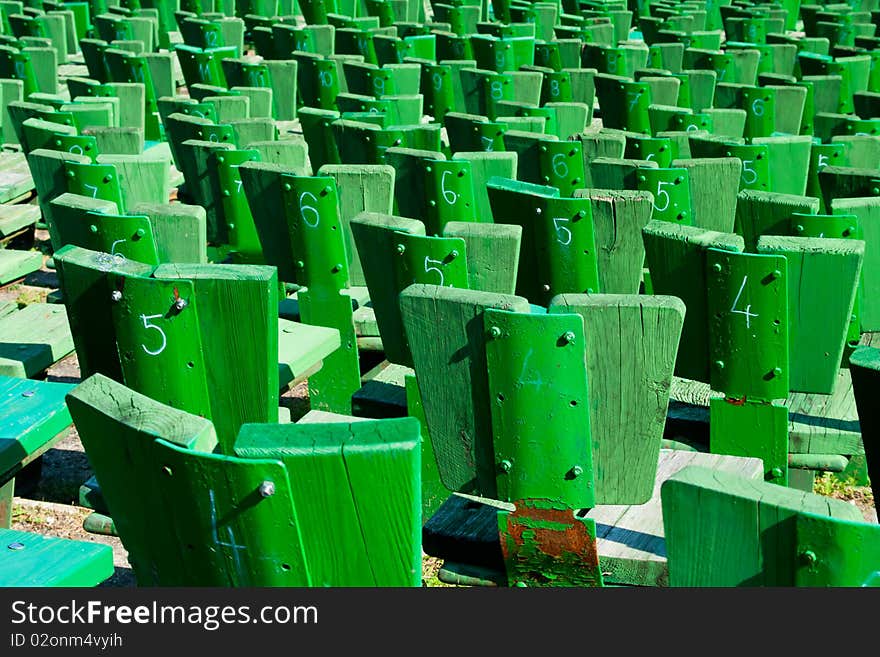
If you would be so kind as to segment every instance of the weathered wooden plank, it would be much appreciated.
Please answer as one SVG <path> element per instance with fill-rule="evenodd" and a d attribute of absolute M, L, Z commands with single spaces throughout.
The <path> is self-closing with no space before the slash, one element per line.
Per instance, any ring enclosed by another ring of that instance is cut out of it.
<path fill-rule="evenodd" d="M 664 484 L 662 493 L 669 566 L 670 584 L 674 586 L 792 586 L 802 581 L 806 570 L 831 574 L 825 584 L 861 585 L 876 568 L 876 563 L 862 557 L 862 546 L 854 542 L 837 542 L 834 533 L 827 534 L 823 541 L 819 532 L 813 535 L 801 534 L 801 518 L 824 519 L 826 531 L 839 521 L 864 524 L 859 510 L 845 502 L 793 489 L 700 468 L 687 468 Z M 862 565 L 854 579 L 847 581 L 854 563 Z M 809 547 L 811 557 L 808 561 L 803 555 Z M 872 532 L 875 536 L 880 529 L 873 524 Z M 834 574 L 835 566 L 842 570 Z"/>
<path fill-rule="evenodd" d="M 831 200 L 831 210 L 833 214 L 852 214 L 857 216 L 865 245 L 864 261 L 862 269 L 863 291 L 860 300 L 860 314 L 861 330 L 864 332 L 880 330 L 880 197 L 858 197 L 856 198 L 836 198 Z"/>
<path fill-rule="evenodd" d="M 281 388 L 290 385 L 308 374 L 341 345 L 339 330 L 330 328 L 305 324 L 279 319 L 278 359 L 279 363 L 279 384 Z"/>
<path fill-rule="evenodd" d="M 738 158 L 724 158 L 675 159 L 670 166 L 687 169 L 689 176 L 694 225 L 710 230 L 731 233 L 734 229 L 738 193 L 743 162 Z"/>
<path fill-rule="evenodd" d="M 26 532 L 0 529 L 0 544 L 9 547 L 0 553 L 0 587 L 85 587 L 96 586 L 111 576 L 114 570 L 112 549 L 108 546 L 85 541 L 76 541 Z"/>
<path fill-rule="evenodd" d="M 754 252 L 760 235 L 789 235 L 790 218 L 793 213 L 815 214 L 819 212 L 819 199 L 811 197 L 783 194 L 754 190 L 744 190 L 739 193 L 736 208 L 736 232 L 743 236 L 746 251 Z"/>
<path fill-rule="evenodd" d="M 149 217 L 160 262 L 171 263 L 207 263 L 207 241 L 206 237 L 207 225 L 206 211 L 201 206 L 181 203 L 139 203 L 130 208 L 131 214 L 143 214 Z"/>
<path fill-rule="evenodd" d="M 560 295 L 551 300 L 549 313 L 578 313 L 584 319 L 594 471 L 597 504 L 640 504 L 650 499 L 656 472 L 657 460 L 666 417 L 673 366 L 685 313 L 685 305 L 675 297 L 600 294 L 596 295 Z"/>
<path fill-rule="evenodd" d="M 789 389 L 797 392 L 830 394 L 834 389 L 837 373 L 843 354 L 864 255 L 864 245 L 860 240 L 820 238 L 762 236 L 758 241 L 756 252 L 786 256 L 788 270 L 789 330 L 790 360 Z"/>
<path fill-rule="evenodd" d="M 72 352 L 75 347 L 68 323 L 66 309 L 63 305 L 38 303 L 29 305 L 19 311 L 0 320 L 0 375 L 26 377 L 32 377 Z"/>
<path fill-rule="evenodd" d="M 40 213 L 39 206 L 31 204 L 19 204 L 17 205 L 0 205 L 0 240 L 5 239 L 33 225 L 40 219 Z"/>
<path fill-rule="evenodd" d="M 21 251 L 10 249 L 2 249 L 0 252 L 0 285 L 4 285 L 8 283 L 23 277 L 38 270 L 42 264 L 42 254 L 37 251 Z"/>
<path fill-rule="evenodd" d="M 634 294 L 638 292 L 645 258 L 645 251 L 641 233 L 651 219 L 653 199 L 650 193 L 641 191 L 596 189 L 588 188 L 574 192 L 575 198 L 590 198 L 595 237 L 600 291 L 609 294 Z"/>
<path fill-rule="evenodd" d="M 248 425 L 243 428 L 236 445 L 236 454 L 246 458 L 280 459 L 295 476 L 291 478 L 291 492 L 297 507 L 305 554 L 314 586 L 418 586 L 421 582 L 421 537 L 419 424 L 413 417 L 374 421 L 264 426 Z M 326 514 L 326 508 L 334 508 L 334 514 Z"/>
<path fill-rule="evenodd" d="M 517 271 L 522 235 L 522 226 L 496 223 L 450 222 L 445 225 L 443 232 L 444 237 L 460 237 L 465 241 L 468 275 L 468 287 L 472 289 L 503 294 L 515 294 Z"/>

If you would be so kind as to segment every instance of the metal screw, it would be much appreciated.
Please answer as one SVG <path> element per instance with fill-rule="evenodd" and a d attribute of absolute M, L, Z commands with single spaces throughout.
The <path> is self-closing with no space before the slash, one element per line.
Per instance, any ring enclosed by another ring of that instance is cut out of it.
<path fill-rule="evenodd" d="M 575 338 L 575 334 L 571 331 L 567 331 L 563 336 L 564 341 L 568 344 L 570 344 L 574 342 Z"/>
<path fill-rule="evenodd" d="M 775 367 L 772 372 L 773 372 L 774 376 L 780 376 L 782 373 L 782 368 L 778 367 Z"/>
<path fill-rule="evenodd" d="M 261 496 L 265 498 L 274 495 L 276 490 L 274 482 L 268 481 L 263 481 L 260 485 L 258 489 Z"/>
<path fill-rule="evenodd" d="M 21 550 L 25 548 L 25 544 L 18 542 L 14 542 L 7 545 L 8 549 L 13 551 L 17 551 Z"/>
<path fill-rule="evenodd" d="M 502 335 L 502 330 L 497 326 L 492 326 L 489 330 L 489 334 L 491 337 L 496 339 L 501 337 Z"/>
<path fill-rule="evenodd" d="M 505 459 L 499 463 L 500 468 L 504 473 L 509 472 L 512 468 L 512 464 L 509 460 Z"/>
<path fill-rule="evenodd" d="M 113 302 L 117 302 L 121 301 L 122 297 L 123 297 L 122 292 L 118 290 L 115 290 L 111 292 L 111 299 Z"/>
<path fill-rule="evenodd" d="M 187 299 L 179 298 L 175 300 L 173 305 L 176 310 L 180 311 L 184 309 L 188 304 Z"/>
<path fill-rule="evenodd" d="M 581 466 L 577 465 L 575 465 L 571 470 L 572 477 L 576 478 L 582 474 L 583 474 L 583 470 Z"/>
<path fill-rule="evenodd" d="M 449 257 L 450 259 L 454 259 L 458 257 L 459 256 L 459 252 L 456 250 L 452 250 Z"/>
<path fill-rule="evenodd" d="M 95 225 L 93 224 L 89 226 L 89 229 L 92 234 L 93 232 L 93 234 L 98 232 L 98 227 Z"/>
<path fill-rule="evenodd" d="M 816 563 L 817 559 L 817 555 L 811 550 L 806 550 L 801 552 L 799 556 L 801 560 L 804 565 L 811 566 Z"/>

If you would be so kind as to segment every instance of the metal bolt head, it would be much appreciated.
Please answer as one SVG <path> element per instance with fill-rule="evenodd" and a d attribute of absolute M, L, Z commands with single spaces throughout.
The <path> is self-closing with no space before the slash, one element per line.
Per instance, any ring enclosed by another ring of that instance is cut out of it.
<path fill-rule="evenodd" d="M 583 469 L 580 465 L 575 465 L 571 470 L 572 477 L 575 478 L 583 474 Z"/>
<path fill-rule="evenodd" d="M 98 232 L 98 228 L 96 225 L 92 224 L 89 227 L 90 232 L 93 233 L 93 234 Z"/>
<path fill-rule="evenodd" d="M 274 495 L 276 491 L 275 484 L 271 481 L 263 481 L 260 485 L 258 490 L 260 495 L 265 498 Z"/>
<path fill-rule="evenodd" d="M 784 474 L 782 469 L 778 467 L 775 467 L 771 469 L 770 474 L 772 478 L 777 479 L 782 478 Z"/>
<path fill-rule="evenodd" d="M 775 367 L 772 372 L 774 376 L 781 376 L 783 371 L 781 367 Z"/>
<path fill-rule="evenodd" d="M 568 344 L 572 344 L 575 340 L 575 334 L 571 331 L 567 331 L 563 336 L 563 340 Z"/>
<path fill-rule="evenodd" d="M 714 364 L 719 370 L 724 369 L 725 365 L 725 363 L 721 360 L 716 360 Z"/>
<path fill-rule="evenodd" d="M 35 393 L 34 391 L 26 391 L 21 393 L 21 396 L 24 397 L 28 398 L 32 397 Z"/>
<path fill-rule="evenodd" d="M 184 309 L 188 304 L 187 299 L 179 298 L 175 300 L 173 305 L 175 309 L 179 311 Z"/>
<path fill-rule="evenodd" d="M 111 292 L 111 299 L 113 302 L 117 302 L 121 301 L 123 296 L 121 291 L 117 290 L 115 290 Z"/>
<path fill-rule="evenodd" d="M 799 556 L 801 561 L 804 565 L 811 566 L 816 563 L 817 559 L 817 555 L 811 550 L 803 550 Z"/>
<path fill-rule="evenodd" d="M 714 263 L 712 267 L 713 271 L 720 273 L 723 269 L 721 264 L 719 263 Z"/>
<path fill-rule="evenodd" d="M 496 339 L 501 337 L 502 333 L 502 331 L 500 327 L 496 326 L 492 326 L 489 330 L 489 336 Z"/>
<path fill-rule="evenodd" d="M 20 542 L 14 542 L 7 545 L 8 549 L 13 551 L 17 551 L 21 550 L 25 548 L 24 544 Z"/>
<path fill-rule="evenodd" d="M 454 259 L 458 257 L 459 256 L 459 252 L 456 250 L 452 250 L 449 256 L 450 259 Z"/>
<path fill-rule="evenodd" d="M 146 232 L 143 228 L 138 228 L 135 234 L 137 238 L 141 238 L 145 236 Z"/>
<path fill-rule="evenodd" d="M 796 232 L 800 233 L 804 232 L 805 229 L 803 225 L 796 225 L 795 230 Z"/>
<path fill-rule="evenodd" d="M 512 468 L 512 464 L 509 460 L 505 459 L 500 462 L 499 466 L 502 471 L 506 473 L 509 472 Z"/>

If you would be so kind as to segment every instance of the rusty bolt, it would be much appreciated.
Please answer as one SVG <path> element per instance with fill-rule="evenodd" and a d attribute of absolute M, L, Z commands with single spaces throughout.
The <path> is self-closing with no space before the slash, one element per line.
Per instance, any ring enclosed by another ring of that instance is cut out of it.
<path fill-rule="evenodd" d="M 176 310 L 179 311 L 183 310 L 188 304 L 187 299 L 179 298 L 175 300 L 173 305 Z"/>
<path fill-rule="evenodd" d="M 111 299 L 113 302 L 117 302 L 121 301 L 122 297 L 123 297 L 122 292 L 118 290 L 115 290 L 111 292 Z"/>
<path fill-rule="evenodd" d="M 258 490 L 261 496 L 265 498 L 274 495 L 276 491 L 274 483 L 270 481 L 263 481 L 260 485 Z"/>

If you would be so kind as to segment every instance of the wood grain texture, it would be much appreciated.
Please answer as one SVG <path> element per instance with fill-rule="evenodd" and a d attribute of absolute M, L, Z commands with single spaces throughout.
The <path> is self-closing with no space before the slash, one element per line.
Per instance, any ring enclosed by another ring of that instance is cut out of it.
<path fill-rule="evenodd" d="M 244 458 L 280 459 L 294 476 L 291 481 L 307 561 L 314 586 L 418 586 L 421 582 L 420 436 L 418 423 L 413 417 L 387 420 L 298 424 L 273 426 L 246 425 L 236 443 L 236 453 Z M 335 509 L 333 515 L 326 512 L 327 508 Z"/>
<path fill-rule="evenodd" d="M 207 263 L 207 222 L 205 210 L 201 206 L 181 203 L 140 203 L 129 207 L 129 212 L 149 216 L 160 261 L 164 263 Z"/>
<path fill-rule="evenodd" d="M 211 365 L 206 372 L 211 408 L 211 415 L 222 450 L 228 453 L 241 425 L 248 422 L 276 422 L 277 416 L 279 381 L 278 318 L 278 283 L 274 268 L 260 265 L 215 265 L 179 264 L 158 266 L 153 275 L 156 279 L 177 282 L 191 281 L 195 299 L 187 299 L 198 307 L 198 327 L 201 334 L 201 346 Z"/>
<path fill-rule="evenodd" d="M 647 502 L 651 497 L 669 398 L 669 392 L 685 311 L 683 301 L 673 297 L 600 294 L 596 295 L 560 295 L 551 300 L 549 313 L 577 313 L 582 316 L 585 326 L 587 372 L 589 384 L 590 418 L 597 504 L 639 504 Z"/>
<path fill-rule="evenodd" d="M 800 557 L 802 549 L 815 548 L 814 557 L 822 563 L 833 556 L 816 545 L 799 544 L 795 520 L 802 514 L 824 517 L 831 525 L 837 520 L 861 522 L 861 514 L 856 508 L 844 502 L 784 487 L 699 468 L 689 468 L 680 472 L 663 485 L 662 496 L 671 586 L 793 586 L 800 570 L 812 567 Z M 828 544 L 823 546 L 832 551 L 836 546 Z"/>
<path fill-rule="evenodd" d="M 478 492 L 488 497 L 495 497 L 495 482 L 483 322 L 485 308 L 496 308 L 521 312 L 529 312 L 528 302 L 520 297 L 426 285 L 412 285 L 400 294 L 401 315 L 412 353 L 418 384 L 442 482 L 452 491 Z"/>
<path fill-rule="evenodd" d="M 0 285 L 4 285 L 11 282 L 24 277 L 38 270 L 42 264 L 42 254 L 37 251 L 22 251 L 10 249 L 2 249 L 0 252 Z"/>
<path fill-rule="evenodd" d="M 522 237 L 522 226 L 496 223 L 448 222 L 444 227 L 443 233 L 444 237 L 457 237 L 465 240 L 468 275 L 468 287 L 475 290 L 505 294 L 513 294 L 516 287 L 517 269 Z"/>
<path fill-rule="evenodd" d="M 738 195 L 736 210 L 736 226 L 735 231 L 743 237 L 746 251 L 754 252 L 759 238 L 763 235 L 786 235 L 789 231 L 789 222 L 792 213 L 815 214 L 819 212 L 819 199 L 810 197 L 775 193 L 753 190 L 743 190 Z"/>
<path fill-rule="evenodd" d="M 864 255 L 864 244 L 861 240 L 765 236 L 758 239 L 757 252 L 785 256 L 788 264 L 789 314 L 790 389 L 797 392 L 830 394 L 834 388 L 838 368 L 842 358 Z"/>
<path fill-rule="evenodd" d="M 651 219 L 653 198 L 649 193 L 640 191 L 599 189 L 588 189 L 575 191 L 575 198 L 590 198 L 595 237 L 600 291 L 609 294 L 634 294 L 638 292 L 645 258 L 644 243 L 641 236 L 642 230 Z"/>
<path fill-rule="evenodd" d="M 58 304 L 34 303 L 0 320 L 0 375 L 28 378 L 34 376 L 74 351 L 74 344 L 67 318 L 66 308 Z"/>
<path fill-rule="evenodd" d="M 679 297 L 687 308 L 675 370 L 676 375 L 697 380 L 707 381 L 710 374 L 709 361 L 709 321 L 707 295 L 706 249 L 711 248 L 740 252 L 743 248 L 743 239 L 736 235 L 659 221 L 651 221 L 643 230 L 646 253 L 646 258 L 655 294 Z"/>
<path fill-rule="evenodd" d="M 857 216 L 865 246 L 864 259 L 862 268 L 863 290 L 860 300 L 860 314 L 861 330 L 864 332 L 880 330 L 880 197 L 859 197 L 855 198 L 836 198 L 831 201 L 831 214 L 852 214 Z"/>
<path fill-rule="evenodd" d="M 738 158 L 714 158 L 675 159 L 670 166 L 687 169 L 689 176 L 694 225 L 704 229 L 730 233 L 734 230 L 737 201 L 737 196 L 742 168 L 742 161 Z"/>
<path fill-rule="evenodd" d="M 352 286 L 366 286 L 366 281 L 355 241 L 352 235 L 350 223 L 361 212 L 392 214 L 395 180 L 395 171 L 390 165 L 323 165 L 317 174 L 334 178 L 339 196 L 340 220 L 344 231 L 346 249 L 349 260 L 349 277 Z"/>
<path fill-rule="evenodd" d="M 71 162 L 86 163 L 90 162 L 89 157 L 42 149 L 36 149 L 28 154 L 27 161 L 36 191 L 39 205 L 45 221 L 48 225 L 53 249 L 57 251 L 64 245 L 60 240 L 55 225 L 50 202 L 58 196 L 68 191 L 68 183 L 64 168 L 64 162 Z"/>

